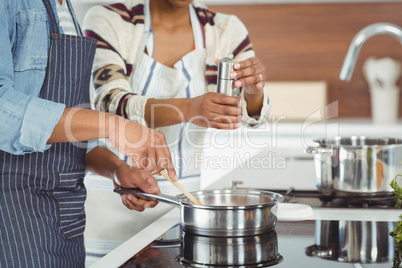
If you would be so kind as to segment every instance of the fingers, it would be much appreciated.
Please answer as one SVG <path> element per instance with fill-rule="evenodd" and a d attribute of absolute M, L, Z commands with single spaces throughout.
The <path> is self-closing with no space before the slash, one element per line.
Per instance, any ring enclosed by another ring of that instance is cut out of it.
<path fill-rule="evenodd" d="M 158 145 L 156 149 L 156 155 L 157 163 L 156 167 L 155 172 L 154 174 L 158 174 L 161 171 L 166 169 L 169 175 L 172 179 L 172 180 L 177 181 L 178 179 L 176 172 L 174 168 L 173 163 L 171 158 L 171 154 L 166 142 L 165 137 L 161 132 L 157 132 L 158 138 Z"/>
<path fill-rule="evenodd" d="M 124 205 L 128 208 L 132 210 L 140 211 L 140 212 L 145 210 L 146 208 L 150 208 L 154 207 L 159 203 L 156 201 L 151 201 L 138 198 L 136 196 L 129 194 L 126 194 L 122 195 L 122 201 Z M 148 193 L 159 193 L 160 191 L 156 179 L 151 176 L 142 175 L 146 178 L 140 178 L 142 179 L 136 181 L 136 183 L 141 190 Z"/>
<path fill-rule="evenodd" d="M 133 167 L 155 174 L 159 173 L 162 169 L 167 169 L 172 179 L 177 179 L 177 177 L 173 164 L 170 152 L 164 134 L 156 130 L 150 129 L 143 127 L 143 130 L 141 139 L 142 143 L 128 144 L 129 148 L 127 149 L 131 151 L 129 155 Z"/>
<path fill-rule="evenodd" d="M 235 70 L 231 73 L 231 79 L 239 79 L 235 83 L 235 87 L 243 87 L 249 84 L 256 84 L 257 88 L 261 89 L 264 85 L 265 77 L 265 66 L 261 63 L 259 59 L 255 57 L 251 57 L 243 61 L 240 61 L 235 64 L 234 67 Z"/>
<path fill-rule="evenodd" d="M 245 69 L 251 67 L 255 66 L 259 66 L 263 67 L 263 66 L 258 58 L 254 57 L 250 57 L 242 61 L 239 61 L 234 64 L 234 68 L 236 71 Z"/>
<path fill-rule="evenodd" d="M 188 122 L 193 123 L 206 127 L 210 127 L 220 129 L 234 129 L 240 127 L 240 122 L 243 120 L 242 115 L 242 110 L 240 98 L 236 97 L 228 96 L 223 94 L 217 93 L 207 93 L 203 95 L 196 98 L 194 102 L 194 107 L 199 110 L 198 115 L 190 120 Z"/>
<path fill-rule="evenodd" d="M 240 99 L 239 97 L 228 96 L 223 94 L 217 93 L 205 93 L 206 96 L 212 103 L 217 104 L 224 105 L 233 106 L 241 108 L 241 104 Z"/>
<path fill-rule="evenodd" d="M 168 168 L 166 169 L 170 177 L 173 181 L 178 181 L 179 179 L 177 175 L 175 170 L 171 168 Z"/>
<path fill-rule="evenodd" d="M 145 169 L 145 171 L 155 174 L 157 169 L 158 169 L 157 164 L 158 166 L 159 159 L 157 159 L 157 150 L 151 147 L 148 151 L 148 155 L 143 160 L 143 165 L 139 168 L 144 169 Z"/>
<path fill-rule="evenodd" d="M 240 122 L 236 123 L 231 122 L 227 123 L 223 122 L 210 121 L 210 126 L 213 128 L 225 130 L 237 129 L 238 128 L 242 125 L 241 124 Z"/>
<path fill-rule="evenodd" d="M 161 192 L 158 184 L 156 179 L 154 177 L 150 176 L 146 180 L 146 181 L 149 186 L 148 188 L 144 188 L 143 190 L 149 193 L 159 193 Z"/>
<path fill-rule="evenodd" d="M 210 128 L 225 129 L 227 130 L 239 128 L 241 125 L 242 117 L 231 117 L 220 115 L 218 115 L 218 116 L 207 119 L 205 118 L 198 120 L 198 118 L 196 118 L 190 122 L 203 127 Z"/>
<path fill-rule="evenodd" d="M 137 198 L 133 195 L 129 194 L 125 194 L 123 195 L 122 196 L 122 201 L 125 206 L 131 210 L 134 210 L 142 212 L 143 211 L 147 208 L 151 208 L 156 206 L 158 202 L 154 201 L 149 201 Z"/>
<path fill-rule="evenodd" d="M 250 84 L 257 84 L 255 85 L 261 84 L 259 88 L 263 87 L 264 85 L 264 81 L 263 77 L 262 80 L 260 74 L 255 74 L 253 75 L 247 76 L 242 78 L 235 81 L 235 86 L 238 87 L 243 87 Z"/>
<path fill-rule="evenodd" d="M 212 100 L 215 105 L 212 106 L 207 113 L 210 120 L 214 123 L 213 127 L 218 128 L 230 129 L 237 128 L 239 123 L 243 120 L 242 113 L 242 109 L 240 99 L 236 97 L 227 96 L 222 94 L 215 94 Z"/>
<path fill-rule="evenodd" d="M 137 177 L 133 178 L 133 182 L 132 188 L 136 188 L 137 187 L 141 189 L 143 191 L 147 193 L 160 193 L 160 190 L 157 181 L 151 174 L 147 172 L 141 171 L 140 174 L 140 176 L 135 176 Z"/>
<path fill-rule="evenodd" d="M 241 106 L 231 106 L 219 104 L 218 105 L 214 105 L 210 111 L 209 112 L 213 114 L 228 116 L 233 117 L 241 115 L 242 111 L 242 110 Z"/>
<path fill-rule="evenodd" d="M 160 193 L 160 189 L 156 180 L 150 173 L 131 167 L 124 165 L 119 168 L 114 182 L 115 188 L 121 187 L 128 188 L 139 188 L 144 192 L 153 194 Z M 156 206 L 158 202 L 154 201 L 146 200 L 139 198 L 134 195 L 128 194 L 122 194 L 122 200 L 123 204 L 128 208 L 132 210 L 142 211 L 146 208 L 150 208 Z M 116 181 L 121 182 L 117 185 Z"/>
<path fill-rule="evenodd" d="M 131 176 L 127 175 L 125 176 L 130 177 L 130 182 L 127 184 L 132 188 L 139 188 L 143 191 L 149 193 L 159 193 L 160 191 L 156 180 L 151 174 L 144 171 L 140 171 L 130 167 L 131 172 L 130 174 Z M 122 194 L 122 200 L 123 204 L 128 208 L 132 210 L 142 211 L 147 208 L 155 207 L 158 203 L 155 201 L 145 200 L 130 194 Z"/>

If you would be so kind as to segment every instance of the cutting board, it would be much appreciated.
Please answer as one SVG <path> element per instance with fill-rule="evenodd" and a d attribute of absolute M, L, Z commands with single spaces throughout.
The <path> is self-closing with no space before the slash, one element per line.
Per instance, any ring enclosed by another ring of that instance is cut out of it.
<path fill-rule="evenodd" d="M 307 118 L 312 119 L 322 119 L 320 114 L 325 115 L 324 110 L 327 103 L 327 81 L 294 81 L 290 82 L 286 81 L 269 81 L 265 83 L 269 93 L 271 105 L 270 119 L 281 117 L 281 120 L 292 121 L 305 121 Z"/>

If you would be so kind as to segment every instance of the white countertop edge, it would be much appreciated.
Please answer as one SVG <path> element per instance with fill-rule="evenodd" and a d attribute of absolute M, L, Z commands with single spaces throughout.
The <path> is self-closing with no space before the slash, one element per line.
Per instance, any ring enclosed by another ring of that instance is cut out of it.
<path fill-rule="evenodd" d="M 313 220 L 323 220 L 346 221 L 368 221 L 395 222 L 399 221 L 399 217 L 402 213 L 402 209 L 372 209 L 350 208 L 313 208 L 314 214 Z"/>
<path fill-rule="evenodd" d="M 172 207 L 172 209 L 138 233 L 109 253 L 89 267 L 92 268 L 107 267 L 111 268 L 114 267 L 118 267 L 125 263 L 129 259 L 171 228 L 180 220 L 180 210 Z"/>
<path fill-rule="evenodd" d="M 395 222 L 399 221 L 399 217 L 402 213 L 402 209 L 378 209 L 344 208 L 323 208 L 313 207 L 310 215 L 300 215 L 300 217 L 296 216 L 292 218 L 280 217 L 278 214 L 278 222 L 285 221 L 295 221 L 314 220 L 337 221 L 368 221 Z"/>

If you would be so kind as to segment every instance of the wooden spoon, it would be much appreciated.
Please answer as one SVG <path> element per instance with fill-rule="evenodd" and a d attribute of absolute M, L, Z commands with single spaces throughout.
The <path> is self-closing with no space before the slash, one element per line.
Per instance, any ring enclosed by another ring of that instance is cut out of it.
<path fill-rule="evenodd" d="M 180 184 L 176 181 L 173 181 L 165 170 L 159 171 L 161 172 L 159 173 L 169 181 L 177 188 L 188 198 L 195 204 L 200 205 L 202 205 L 202 203 L 193 195 Z"/>

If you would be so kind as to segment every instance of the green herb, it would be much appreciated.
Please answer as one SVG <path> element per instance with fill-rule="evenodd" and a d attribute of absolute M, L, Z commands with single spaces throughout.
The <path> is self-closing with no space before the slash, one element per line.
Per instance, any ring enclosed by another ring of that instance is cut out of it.
<path fill-rule="evenodd" d="M 399 220 L 394 230 L 390 232 L 390 236 L 394 237 L 395 243 L 395 255 L 393 261 L 393 268 L 397 268 L 399 267 L 401 263 L 401 259 L 400 257 L 402 253 L 402 213 L 399 217 Z M 390 184 L 391 186 L 394 190 L 395 198 L 395 203 L 396 201 L 395 207 L 400 208 L 401 203 L 402 199 L 402 187 L 398 185 L 397 178 L 402 175 L 397 175 L 392 181 Z"/>
<path fill-rule="evenodd" d="M 395 207 L 400 208 L 400 206 L 402 199 L 402 187 L 400 187 L 397 181 L 397 178 L 400 176 L 402 177 L 402 175 L 398 175 L 391 181 L 390 186 L 394 189 L 395 199 L 396 202 Z"/>
<path fill-rule="evenodd" d="M 398 244 L 402 244 L 402 215 L 400 215 L 399 218 L 399 220 L 394 230 L 390 232 L 390 234 L 393 238 L 394 237 L 396 243 Z"/>

